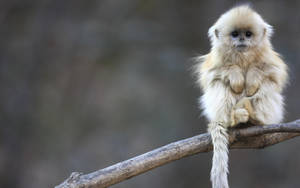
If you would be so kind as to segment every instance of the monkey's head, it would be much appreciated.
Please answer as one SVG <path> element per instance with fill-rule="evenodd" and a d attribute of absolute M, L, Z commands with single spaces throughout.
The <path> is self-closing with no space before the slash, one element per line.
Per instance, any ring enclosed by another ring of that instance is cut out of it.
<path fill-rule="evenodd" d="M 253 49 L 257 49 L 261 46 L 265 45 L 266 43 L 269 44 L 269 40 L 272 34 L 272 27 L 264 21 L 260 15 L 253 10 L 247 5 L 243 5 L 234 8 L 223 14 L 217 21 L 209 30 L 209 36 L 212 43 L 212 48 L 222 48 L 222 50 L 229 50 L 232 52 L 242 53 Z"/>

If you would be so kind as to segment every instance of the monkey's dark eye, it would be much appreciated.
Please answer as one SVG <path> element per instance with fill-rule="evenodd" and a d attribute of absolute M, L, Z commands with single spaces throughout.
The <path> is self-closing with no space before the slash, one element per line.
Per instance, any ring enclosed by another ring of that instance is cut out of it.
<path fill-rule="evenodd" d="M 246 31 L 245 35 L 247 36 L 245 37 L 249 37 L 248 38 L 252 36 L 252 32 L 250 31 Z"/>
<path fill-rule="evenodd" d="M 233 31 L 231 34 L 231 36 L 235 38 L 238 37 L 239 34 L 238 31 Z"/>

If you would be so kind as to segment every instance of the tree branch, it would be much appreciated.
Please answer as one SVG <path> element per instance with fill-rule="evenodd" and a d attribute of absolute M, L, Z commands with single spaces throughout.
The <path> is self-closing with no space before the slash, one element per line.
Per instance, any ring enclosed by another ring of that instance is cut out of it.
<path fill-rule="evenodd" d="M 54 188 L 104 188 L 120 182 L 155 168 L 179 159 L 199 153 L 211 151 L 212 149 L 211 136 L 207 133 L 206 133 L 175 142 L 169 144 L 146 153 L 111 166 L 85 175 L 74 171 L 69 178 Z M 262 126 L 253 126 L 246 128 L 238 128 L 229 130 L 230 149 L 245 149 L 254 148 L 258 149 L 273 145 L 295 137 L 300 135 L 300 119 L 293 122 Z"/>

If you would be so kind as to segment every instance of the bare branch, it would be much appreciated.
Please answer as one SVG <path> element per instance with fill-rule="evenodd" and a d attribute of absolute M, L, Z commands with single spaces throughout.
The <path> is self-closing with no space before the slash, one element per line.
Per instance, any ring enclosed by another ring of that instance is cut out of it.
<path fill-rule="evenodd" d="M 211 136 L 207 133 L 199 135 L 172 143 L 138 156 L 111 166 L 85 175 L 75 172 L 72 173 L 70 177 L 61 184 L 54 188 L 104 188 L 120 182 L 155 168 L 179 159 L 199 153 L 204 152 L 212 151 Z M 273 145 L 295 137 L 300 135 L 300 119 L 293 122 L 262 126 L 253 126 L 246 128 L 240 128 L 229 130 L 230 142 L 230 149 L 243 149 L 254 148 L 258 149 Z"/>

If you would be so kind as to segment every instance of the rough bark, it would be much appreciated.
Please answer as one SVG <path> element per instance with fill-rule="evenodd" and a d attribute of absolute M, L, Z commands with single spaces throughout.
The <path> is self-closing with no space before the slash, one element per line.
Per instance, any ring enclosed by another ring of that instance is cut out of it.
<path fill-rule="evenodd" d="M 208 152 L 212 150 L 211 136 L 207 133 L 206 133 L 175 142 L 169 144 L 146 153 L 111 166 L 85 175 L 74 171 L 69 178 L 54 188 L 102 188 L 107 187 L 125 180 L 155 168 L 176 160 L 202 152 Z M 252 126 L 245 128 L 242 127 L 229 130 L 230 140 L 230 149 L 258 149 L 273 145 L 295 137 L 300 135 L 300 119 L 293 122 L 262 126 Z"/>

